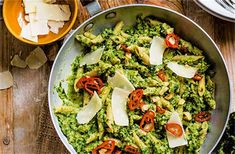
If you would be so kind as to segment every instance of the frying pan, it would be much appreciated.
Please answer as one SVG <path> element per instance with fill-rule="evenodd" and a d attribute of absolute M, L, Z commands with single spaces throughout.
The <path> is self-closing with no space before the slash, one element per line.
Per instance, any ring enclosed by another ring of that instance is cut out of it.
<path fill-rule="evenodd" d="M 149 15 L 153 15 L 160 20 L 168 23 L 175 28 L 175 33 L 179 35 L 183 38 L 191 42 L 200 48 L 205 52 L 206 56 L 212 65 L 216 73 L 214 77 L 214 80 L 216 84 L 216 96 L 215 96 L 217 104 L 216 109 L 212 112 L 211 128 L 201 149 L 201 153 L 211 153 L 223 134 L 228 118 L 229 114 L 232 90 L 226 65 L 221 53 L 216 45 L 209 35 L 193 21 L 181 14 L 166 8 L 143 4 L 135 4 L 131 5 L 126 5 L 112 8 L 97 14 L 93 16 L 78 27 L 66 40 L 60 50 L 55 60 L 50 76 L 48 94 L 50 113 L 54 126 L 62 142 L 71 153 L 77 153 L 68 142 L 67 138 L 63 134 L 59 126 L 57 118 L 53 112 L 54 107 L 62 104 L 62 102 L 54 90 L 54 86 L 58 84 L 60 80 L 66 80 L 66 78 L 71 72 L 70 66 L 76 56 L 80 55 L 83 48 L 75 39 L 75 35 L 83 33 L 91 28 L 94 34 L 99 34 L 106 28 L 113 27 L 118 21 L 122 20 L 127 25 L 133 25 L 136 20 L 136 16 L 141 14 L 145 16 Z M 96 1 L 92 4 L 87 5 L 88 10 L 92 10 L 91 14 L 94 14 L 98 12 L 96 8 L 100 8 Z M 66 84 L 63 84 L 64 88 L 66 88 Z"/>

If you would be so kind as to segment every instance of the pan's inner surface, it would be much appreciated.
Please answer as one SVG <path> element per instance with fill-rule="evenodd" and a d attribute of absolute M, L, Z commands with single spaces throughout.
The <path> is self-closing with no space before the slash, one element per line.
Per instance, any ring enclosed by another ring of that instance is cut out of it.
<path fill-rule="evenodd" d="M 168 23 L 175 28 L 175 33 L 199 47 L 206 52 L 207 57 L 212 64 L 216 73 L 214 80 L 216 84 L 216 98 L 217 106 L 212 115 L 211 126 L 210 132 L 208 134 L 205 142 L 201 150 L 201 153 L 209 153 L 213 148 L 217 142 L 220 137 L 226 123 L 229 112 L 230 96 L 230 87 L 228 75 L 224 62 L 217 48 L 208 35 L 191 21 L 182 16 L 177 13 L 158 7 L 143 5 L 129 5 L 115 8 L 108 10 L 93 17 L 89 20 L 82 24 L 65 43 L 61 49 L 57 57 L 52 70 L 50 78 L 49 87 L 49 105 L 52 118 L 53 122 L 58 134 L 65 145 L 71 153 L 76 153 L 72 146 L 68 142 L 66 138 L 61 131 L 59 127 L 58 121 L 53 112 L 53 107 L 61 104 L 61 100 L 59 98 L 57 94 L 54 90 L 54 86 L 58 84 L 59 81 L 64 80 L 70 73 L 70 66 L 73 61 L 75 57 L 81 54 L 82 47 L 74 38 L 75 35 L 83 32 L 90 29 L 92 26 L 92 31 L 94 34 L 98 34 L 104 30 L 105 28 L 112 27 L 120 20 L 124 21 L 126 25 L 133 25 L 136 21 L 136 16 L 141 14 L 144 16 L 152 15 L 156 17 L 160 20 L 164 21 Z"/>

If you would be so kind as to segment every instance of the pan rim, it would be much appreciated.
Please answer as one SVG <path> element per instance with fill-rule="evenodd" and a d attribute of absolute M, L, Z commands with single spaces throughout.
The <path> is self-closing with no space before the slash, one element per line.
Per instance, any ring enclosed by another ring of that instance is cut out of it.
<path fill-rule="evenodd" d="M 110 11 L 111 11 L 122 8 L 134 7 L 138 7 L 142 6 L 145 7 L 149 7 L 161 9 L 175 14 L 189 21 L 200 30 L 201 30 L 210 41 L 216 49 L 223 63 L 226 73 L 227 79 L 228 77 L 229 95 L 229 101 L 227 117 L 225 123 L 225 124 L 221 133 L 213 147 L 210 149 L 209 153 L 211 153 L 215 148 L 219 142 L 226 128 L 231 110 L 232 92 L 232 81 L 228 71 L 228 68 L 225 62 L 225 60 L 220 50 L 213 40 L 207 33 L 204 29 L 203 29 L 195 22 L 188 17 L 180 13 L 165 7 L 158 6 L 147 4 L 130 4 L 126 5 L 123 5 L 115 7 L 110 8 L 99 13 L 89 18 L 76 28 L 65 41 L 58 52 L 52 67 L 51 69 L 48 86 L 48 103 L 50 114 L 54 128 L 55 128 L 58 135 L 60 139 L 63 143 L 70 153 L 74 153 L 74 149 L 71 150 L 71 144 L 69 144 L 67 140 L 62 139 L 63 135 L 65 137 L 63 133 L 62 134 L 58 133 L 62 131 L 60 127 L 55 127 L 59 124 L 53 119 L 54 114 L 51 103 L 51 89 L 52 91 L 54 85 L 52 83 L 52 77 L 54 73 L 55 66 L 58 59 L 65 46 L 70 39 L 79 29 L 93 19 L 97 17 Z"/>

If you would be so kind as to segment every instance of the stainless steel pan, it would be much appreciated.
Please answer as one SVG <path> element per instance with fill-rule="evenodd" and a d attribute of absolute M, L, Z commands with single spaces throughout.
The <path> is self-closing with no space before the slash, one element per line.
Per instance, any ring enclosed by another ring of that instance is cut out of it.
<path fill-rule="evenodd" d="M 76 153 L 72 146 L 68 142 L 66 138 L 63 134 L 60 128 L 56 117 L 53 112 L 53 108 L 58 105 L 62 103 L 57 94 L 53 89 L 54 85 L 57 85 L 60 80 L 65 80 L 70 73 L 70 66 L 74 59 L 77 55 L 81 54 L 82 46 L 75 40 L 74 36 L 77 34 L 83 33 L 92 26 L 94 33 L 98 34 L 108 27 L 113 27 L 118 21 L 122 20 L 128 25 L 133 25 L 135 22 L 136 16 L 140 14 L 147 15 L 153 15 L 162 20 L 168 23 L 174 27 L 177 34 L 193 43 L 205 51 L 208 58 L 213 65 L 216 72 L 214 79 L 216 84 L 216 98 L 217 106 L 215 110 L 212 115 L 211 125 L 211 129 L 206 138 L 206 140 L 201 149 L 201 153 L 209 153 L 213 150 L 220 138 L 223 133 L 225 127 L 227 123 L 229 113 L 231 98 L 231 85 L 226 65 L 220 51 L 214 42 L 205 31 L 201 28 L 194 22 L 188 18 L 183 15 L 171 10 L 161 7 L 149 5 L 141 4 L 136 4 L 132 5 L 128 5 L 112 8 L 97 14 L 92 17 L 79 26 L 68 38 L 63 45 L 60 50 L 53 65 L 50 77 L 49 84 L 49 89 L 48 95 L 49 101 L 49 105 L 51 117 L 56 130 L 60 138 L 64 144 L 71 153 Z M 93 13 L 98 12 L 94 9 L 99 5 L 94 5 L 88 6 L 93 9 Z"/>

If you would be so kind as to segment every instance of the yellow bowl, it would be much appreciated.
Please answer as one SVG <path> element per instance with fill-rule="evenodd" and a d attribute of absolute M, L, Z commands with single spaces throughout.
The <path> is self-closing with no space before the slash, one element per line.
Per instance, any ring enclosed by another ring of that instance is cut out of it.
<path fill-rule="evenodd" d="M 20 36 L 21 30 L 17 20 L 20 13 L 24 14 L 24 9 L 22 4 L 22 0 L 4 0 L 3 5 L 3 17 L 6 25 L 8 29 L 11 33 L 13 35 L 18 39 L 26 43 L 36 45 L 42 45 L 51 43 L 56 41 L 60 39 L 66 35 L 70 30 L 74 24 L 75 23 L 78 12 L 78 4 L 77 0 L 68 0 L 68 4 L 70 5 L 71 15 L 70 20 L 67 22 L 65 22 L 65 25 L 60 29 L 58 34 L 55 34 L 51 32 L 50 31 L 48 35 L 42 35 L 38 37 L 38 42 L 33 42 L 25 39 Z"/>

